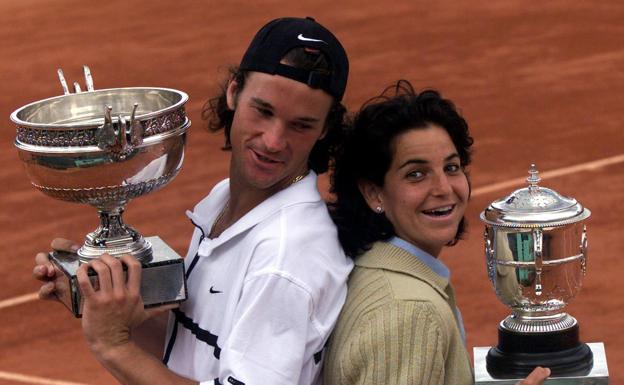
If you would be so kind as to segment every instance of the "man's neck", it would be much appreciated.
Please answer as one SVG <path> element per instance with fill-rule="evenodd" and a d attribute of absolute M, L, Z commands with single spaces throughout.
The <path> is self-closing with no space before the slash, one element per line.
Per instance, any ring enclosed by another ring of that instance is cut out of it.
<path fill-rule="evenodd" d="M 230 195 L 228 200 L 212 226 L 210 233 L 210 238 L 216 238 L 225 230 L 262 202 L 272 195 L 270 192 L 258 191 L 254 189 L 248 189 L 236 183 L 235 178 L 230 178 Z"/>
<path fill-rule="evenodd" d="M 210 238 L 214 238 L 219 236 L 224 231 L 257 206 L 270 197 L 304 178 L 308 174 L 307 170 L 296 177 L 272 188 L 262 189 L 258 189 L 241 182 L 235 175 L 230 175 L 230 198 L 217 218 L 210 232 Z"/>

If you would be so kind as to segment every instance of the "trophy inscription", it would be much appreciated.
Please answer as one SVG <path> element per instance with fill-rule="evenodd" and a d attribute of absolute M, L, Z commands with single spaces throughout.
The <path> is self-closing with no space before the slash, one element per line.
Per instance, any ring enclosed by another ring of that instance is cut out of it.
<path fill-rule="evenodd" d="M 123 222 L 122 215 L 125 207 L 130 200 L 157 190 L 169 183 L 177 174 L 182 166 L 187 129 L 191 123 L 186 115 L 184 106 L 188 99 L 187 94 L 178 90 L 163 88 L 121 88 L 94 90 L 90 69 L 84 65 L 86 90 L 82 91 L 78 82 L 74 83 L 74 93 L 69 92 L 62 70 L 57 70 L 65 95 L 33 102 L 14 111 L 10 117 L 17 127 L 15 145 L 33 186 L 55 199 L 92 205 L 99 211 L 100 223 L 96 230 L 86 235 L 85 242 L 76 253 L 51 251 L 50 258 L 57 271 L 57 296 L 76 316 L 80 316 L 82 304 L 75 274 L 78 266 L 107 253 L 115 258 L 128 253 L 141 262 L 143 267 L 141 293 L 146 307 L 182 301 L 187 298 L 183 259 L 157 237 L 144 237 L 137 231 Z M 91 279 L 96 282 L 97 278 L 94 274 Z"/>

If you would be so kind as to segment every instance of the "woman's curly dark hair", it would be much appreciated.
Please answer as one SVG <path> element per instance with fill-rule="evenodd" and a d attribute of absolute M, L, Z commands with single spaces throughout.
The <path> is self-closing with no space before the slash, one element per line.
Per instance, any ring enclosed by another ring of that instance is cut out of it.
<path fill-rule="evenodd" d="M 331 191 L 335 196 L 335 201 L 329 204 L 332 217 L 338 228 L 340 241 L 347 255 L 355 257 L 369 248 L 375 241 L 388 239 L 395 235 L 394 228 L 384 215 L 373 212 L 367 204 L 358 187 L 360 181 L 367 180 L 383 188 L 385 176 L 393 160 L 393 139 L 405 131 L 425 128 L 429 125 L 434 124 L 445 129 L 449 135 L 458 152 L 462 169 L 466 172 L 466 167 L 471 163 L 471 148 L 473 141 L 467 124 L 450 100 L 443 98 L 436 90 L 426 90 L 417 94 L 407 80 L 400 80 L 391 86 L 387 87 L 381 95 L 367 101 L 355 116 L 352 128 L 345 138 L 344 143 L 336 154 L 331 181 Z M 459 240 L 465 229 L 465 218 L 462 217 L 453 245 Z"/>
<path fill-rule="evenodd" d="M 335 99 L 326 118 L 325 125 L 326 132 L 324 137 L 316 142 L 311 151 L 308 160 L 309 167 L 318 174 L 326 172 L 329 168 L 330 159 L 334 157 L 333 153 L 343 138 L 344 133 L 348 125 L 347 109 L 339 100 Z M 219 95 L 209 100 L 204 104 L 201 116 L 207 123 L 207 128 L 214 133 L 224 128 L 225 140 L 224 150 L 231 150 L 230 134 L 234 113 L 227 105 L 226 92 L 230 82 L 235 80 L 238 85 L 238 93 L 244 88 L 249 72 L 240 70 L 236 67 L 230 67 L 230 77 L 222 84 Z M 283 57 L 284 63 L 297 68 L 329 73 L 330 66 L 323 52 L 302 48 L 294 48 Z"/>

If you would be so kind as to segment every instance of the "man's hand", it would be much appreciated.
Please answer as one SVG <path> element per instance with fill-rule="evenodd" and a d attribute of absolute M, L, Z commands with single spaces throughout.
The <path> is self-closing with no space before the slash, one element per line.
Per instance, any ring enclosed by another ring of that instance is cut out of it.
<path fill-rule="evenodd" d="M 54 267 L 50 261 L 47 252 L 40 252 L 35 257 L 35 266 L 33 270 L 33 277 L 43 283 L 39 290 L 39 298 L 46 300 L 58 300 L 55 294 L 56 289 L 54 281 L 56 277 L 56 273 Z M 52 241 L 51 246 L 54 250 L 71 252 L 75 252 L 78 250 L 79 246 L 70 240 L 59 238 L 57 238 Z"/>
<path fill-rule="evenodd" d="M 517 385 L 538 385 L 543 384 L 544 381 L 550 376 L 551 372 L 549 368 L 536 367 L 525 379 L 517 383 Z"/>
<path fill-rule="evenodd" d="M 82 321 L 83 331 L 91 349 L 97 355 L 104 355 L 114 349 L 128 343 L 130 339 L 130 331 L 151 317 L 178 306 L 177 304 L 162 306 L 157 308 L 145 309 L 140 295 L 141 265 L 135 258 L 129 255 L 125 255 L 118 259 L 104 253 L 101 258 L 80 266 L 76 273 L 83 300 Z M 87 274 L 90 267 L 98 273 L 99 289 L 94 288 Z M 123 268 L 124 264 L 127 268 L 127 279 Z"/>

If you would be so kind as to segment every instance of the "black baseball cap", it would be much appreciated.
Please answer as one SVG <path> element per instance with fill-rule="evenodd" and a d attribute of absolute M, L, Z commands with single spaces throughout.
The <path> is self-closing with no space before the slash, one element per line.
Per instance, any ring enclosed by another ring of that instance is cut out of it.
<path fill-rule="evenodd" d="M 259 30 L 251 42 L 241 61 L 239 69 L 244 70 L 261 72 L 273 75 L 280 75 L 303 83 L 313 88 L 322 89 L 340 101 L 345 91 L 348 75 L 348 59 L 345 51 L 338 39 L 327 29 L 310 17 L 302 18 L 289 18 L 274 19 Z M 323 52 L 329 62 L 331 70 L 329 74 L 297 68 L 280 63 L 286 54 L 293 49 L 299 47 L 309 48 Z"/>

